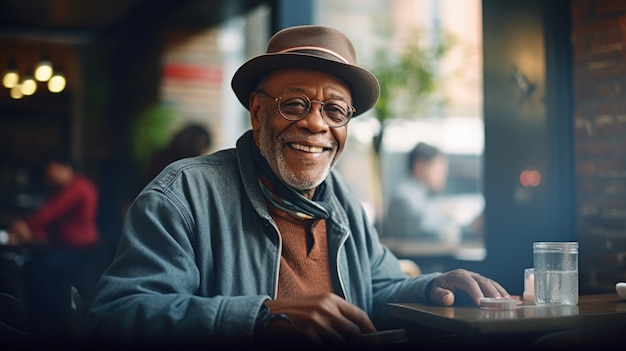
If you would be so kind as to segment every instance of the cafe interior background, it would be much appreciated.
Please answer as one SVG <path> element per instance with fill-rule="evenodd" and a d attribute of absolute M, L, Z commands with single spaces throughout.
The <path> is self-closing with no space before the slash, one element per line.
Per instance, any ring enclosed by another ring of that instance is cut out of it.
<path fill-rule="evenodd" d="M 451 245 L 432 246 L 380 236 L 400 257 L 414 260 L 424 272 L 464 267 L 492 277 L 514 294 L 522 294 L 524 268 L 531 267 L 533 241 L 578 241 L 580 245 L 579 277 L 581 294 L 613 292 L 617 281 L 626 281 L 626 88 L 626 1 L 596 0 L 368 0 L 275 0 L 177 0 L 1 0 L 0 5 L 0 73 L 16 70 L 19 75 L 18 88 L 0 87 L 0 229 L 7 229 L 10 219 L 35 209 L 42 194 L 40 158 L 49 150 L 70 145 L 84 173 L 96 182 L 100 195 L 99 225 L 103 236 L 102 256 L 95 275 L 112 259 L 125 209 L 133 197 L 145 162 L 179 127 L 195 121 L 211 129 L 214 139 L 212 151 L 233 146 L 238 136 L 249 127 L 247 114 L 230 89 L 230 76 L 243 61 L 264 51 L 267 39 L 278 29 L 297 24 L 320 24 L 336 26 L 354 40 L 361 63 L 374 68 L 381 51 L 396 59 L 411 44 L 429 49 L 452 39 L 447 55 L 430 61 L 439 88 L 416 99 L 419 106 L 399 106 L 384 124 L 373 110 L 352 121 L 347 150 L 338 168 L 350 179 L 375 225 L 382 223 L 384 203 L 400 171 L 399 160 L 417 140 L 434 143 L 450 155 L 451 183 L 448 195 L 462 222 L 482 213 L 485 225 L 481 237 Z M 62 90 L 53 92 L 46 81 L 36 81 L 29 92 L 26 79 L 43 59 L 50 63 L 54 74 L 66 79 Z M 385 135 L 376 149 L 374 140 L 382 129 Z M 3 271 L 3 286 L 10 285 Z"/>

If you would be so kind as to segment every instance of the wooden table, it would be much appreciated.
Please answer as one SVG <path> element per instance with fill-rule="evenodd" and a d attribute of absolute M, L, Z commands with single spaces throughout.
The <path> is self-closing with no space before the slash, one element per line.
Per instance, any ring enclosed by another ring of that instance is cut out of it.
<path fill-rule="evenodd" d="M 513 334 L 572 330 L 584 328 L 614 328 L 618 326 L 623 326 L 623 330 L 626 334 L 626 301 L 621 300 L 617 293 L 596 295 L 584 295 L 579 297 L 579 302 L 577 306 L 556 305 L 540 305 L 523 304 L 509 310 L 499 309 L 483 309 L 473 306 L 462 306 L 444 307 L 410 303 L 397 303 L 389 304 L 389 314 L 411 325 L 423 326 L 459 335 L 478 335 Z"/>

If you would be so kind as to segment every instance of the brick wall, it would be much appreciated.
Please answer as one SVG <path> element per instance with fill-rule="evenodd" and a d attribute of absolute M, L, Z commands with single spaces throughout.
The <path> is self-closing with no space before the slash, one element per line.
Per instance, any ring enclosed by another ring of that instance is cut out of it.
<path fill-rule="evenodd" d="M 574 150 L 576 181 L 577 236 L 580 243 L 580 288 L 582 294 L 615 291 L 615 282 L 626 281 L 626 0 L 571 0 L 573 59 L 574 133 Z"/>
<path fill-rule="evenodd" d="M 163 81 L 161 87 L 161 100 L 165 102 L 173 109 L 177 116 L 177 120 L 172 128 L 172 133 L 176 131 L 188 123 L 197 123 L 205 126 L 212 134 L 214 140 L 213 147 L 220 145 L 222 135 L 218 132 L 221 128 L 222 102 L 222 86 L 224 78 L 222 56 L 218 48 L 219 27 L 200 30 L 171 30 L 167 35 L 162 69 L 163 73 Z"/>

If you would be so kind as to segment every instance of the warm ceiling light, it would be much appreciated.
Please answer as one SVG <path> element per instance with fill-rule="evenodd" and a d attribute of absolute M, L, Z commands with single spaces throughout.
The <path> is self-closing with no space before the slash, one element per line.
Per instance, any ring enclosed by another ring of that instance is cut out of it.
<path fill-rule="evenodd" d="M 11 98 L 16 99 L 20 99 L 23 97 L 23 93 L 20 84 L 17 84 L 10 89 L 10 94 Z"/>
<path fill-rule="evenodd" d="M 37 65 L 34 72 L 35 76 L 35 79 L 42 82 L 48 81 L 52 76 L 53 70 L 51 62 L 45 58 L 43 58 Z"/>
<path fill-rule="evenodd" d="M 29 76 L 24 79 L 24 80 L 21 84 L 21 90 L 24 95 L 29 96 L 35 93 L 37 89 L 37 84 L 33 77 Z"/>
<path fill-rule="evenodd" d="M 15 69 L 11 68 L 9 68 L 5 73 L 3 77 L 3 86 L 10 89 L 17 85 L 19 81 L 19 75 Z"/>
<path fill-rule="evenodd" d="M 52 76 L 48 82 L 48 88 L 50 92 L 54 93 L 58 93 L 64 90 L 66 85 L 66 81 L 64 75 L 61 73 L 56 73 L 56 74 Z"/>

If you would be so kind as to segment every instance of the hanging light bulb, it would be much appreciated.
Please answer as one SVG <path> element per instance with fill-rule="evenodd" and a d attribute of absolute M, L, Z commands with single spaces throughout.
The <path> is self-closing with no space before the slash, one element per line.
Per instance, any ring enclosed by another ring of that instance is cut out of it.
<path fill-rule="evenodd" d="M 28 76 L 22 81 L 21 86 L 21 90 L 24 95 L 29 96 L 35 93 L 37 89 L 37 84 L 35 80 L 34 80 L 32 76 Z"/>
<path fill-rule="evenodd" d="M 21 88 L 21 84 L 17 83 L 19 84 L 14 85 L 10 90 L 10 94 L 11 98 L 16 99 L 20 99 L 23 97 L 23 93 Z"/>
<path fill-rule="evenodd" d="M 49 91 L 53 93 L 57 93 L 62 92 L 65 88 L 66 84 L 66 80 L 63 74 L 59 72 L 57 72 L 52 76 L 48 82 L 48 87 Z"/>
<path fill-rule="evenodd" d="M 19 75 L 16 68 L 14 63 L 10 63 L 8 67 L 3 76 L 3 86 L 10 89 L 12 88 L 19 83 Z"/>
<path fill-rule="evenodd" d="M 15 71 L 6 71 L 3 77 L 3 86 L 7 88 L 13 88 L 19 81 L 19 74 Z"/>
<path fill-rule="evenodd" d="M 39 81 L 43 82 L 47 81 L 52 77 L 53 71 L 52 65 L 50 61 L 44 56 L 38 63 L 35 69 L 34 75 L 36 80 Z"/>

